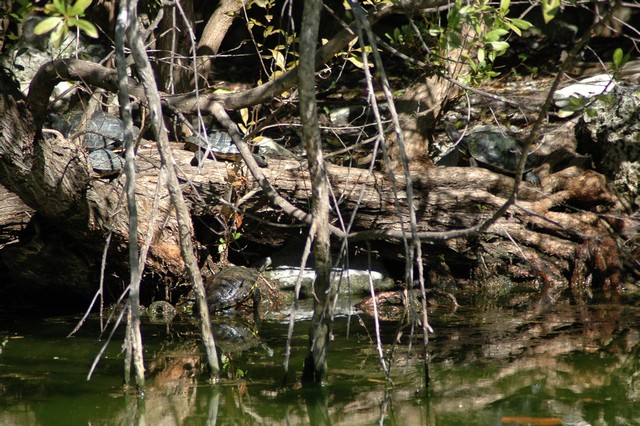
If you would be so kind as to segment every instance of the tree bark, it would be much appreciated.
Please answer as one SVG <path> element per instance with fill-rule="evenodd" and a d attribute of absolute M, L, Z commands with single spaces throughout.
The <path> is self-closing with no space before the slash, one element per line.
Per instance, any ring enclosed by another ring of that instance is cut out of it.
<path fill-rule="evenodd" d="M 245 6 L 248 0 L 221 0 L 218 6 L 207 22 L 197 46 L 198 60 L 197 77 L 207 81 L 209 75 L 213 68 L 213 64 L 215 57 L 218 53 L 223 40 L 232 24 L 236 14 Z"/>
<path fill-rule="evenodd" d="M 187 93 L 192 89 L 191 78 L 193 63 L 189 54 L 195 46 L 194 9 L 193 0 L 186 0 L 165 7 L 165 12 L 158 26 L 156 33 L 160 35 L 157 39 L 156 44 L 160 58 L 156 63 L 156 72 L 159 89 L 172 93 Z"/>
<path fill-rule="evenodd" d="M 306 357 L 302 380 L 307 383 L 321 384 L 327 369 L 327 355 L 330 338 L 331 308 L 331 282 L 330 278 L 332 267 L 329 222 L 329 201 L 328 178 L 325 168 L 315 94 L 315 56 L 322 5 L 321 0 L 307 0 L 304 6 L 300 50 L 299 80 L 301 119 L 303 126 L 303 136 L 308 162 L 312 192 L 311 197 L 311 210 L 313 221 L 310 230 L 314 239 L 314 253 L 316 277 L 314 284 L 314 310 L 309 337 L 309 349 Z"/>
<path fill-rule="evenodd" d="M 591 247 L 589 256 L 579 261 L 603 284 L 616 285 L 621 265 L 614 234 L 631 232 L 625 219 L 616 218 L 618 211 L 601 175 L 573 167 L 546 177 L 540 190 L 525 184 L 520 191 L 517 204 L 475 243 L 467 243 L 461 240 L 448 240 L 431 247 L 479 263 L 479 253 L 496 267 L 500 266 L 517 279 L 540 279 L 555 289 L 567 288 L 574 270 L 575 254 L 583 247 Z M 70 265 L 69 273 L 61 274 L 57 284 L 74 288 L 85 278 L 85 285 L 97 263 L 84 260 L 82 256 L 70 255 L 79 249 L 100 258 L 95 246 L 109 228 L 115 236 L 114 252 L 122 251 L 121 243 L 127 240 L 127 213 L 121 206 L 122 178 L 109 180 L 91 178 L 84 151 L 64 140 L 49 136 L 37 137 L 31 114 L 23 100 L 16 100 L 4 92 L 0 144 L 0 182 L 55 225 L 57 231 L 73 238 L 75 249 L 49 250 L 58 253 L 55 263 Z M 484 169 L 451 167 L 429 169 L 416 176 L 414 196 L 419 232 L 446 231 L 474 225 L 499 207 L 507 198 L 513 182 L 511 178 Z M 391 188 L 385 174 L 327 165 L 327 174 L 339 204 L 331 207 L 345 214 L 359 206 L 353 241 L 369 238 L 383 239 L 397 236 L 401 230 Z M 148 263 L 149 270 L 163 275 L 181 276 L 185 267 L 179 250 L 177 225 L 166 192 L 162 188 L 159 206 L 162 227 L 148 230 L 148 220 L 161 170 L 159 156 L 152 144 L 142 141 L 138 154 L 139 177 L 136 188 L 140 206 L 140 238 L 150 232 L 155 236 Z M 193 202 L 196 192 L 212 203 L 223 198 L 230 184 L 226 163 L 205 160 L 201 171 L 189 165 L 193 153 L 182 150 L 180 144 L 173 144 L 172 149 L 180 180 L 190 183 L 183 189 Z M 304 210 L 310 197 L 308 172 L 302 162 L 270 159 L 270 167 L 261 170 L 284 197 Z M 11 265 L 12 277 L 39 283 L 56 275 L 54 270 L 24 266 L 43 264 L 42 252 L 34 255 L 30 245 L 3 250 L 3 260 Z M 268 220 L 278 217 L 279 211 L 267 205 L 264 196 L 256 194 L 241 206 L 244 211 Z M 603 255 L 593 251 L 594 241 L 614 248 L 603 264 L 589 260 Z M 240 195 L 258 187 L 257 182 L 247 173 L 243 186 L 233 185 Z M 403 191 L 404 179 L 398 176 L 400 213 L 407 221 L 407 206 Z M 366 184 L 365 196 L 359 201 L 359 189 Z M 242 229 L 243 234 L 251 238 L 252 229 Z M 567 210 L 566 206 L 580 206 L 583 210 Z M 427 265 L 433 259 L 427 250 Z M 477 252 L 467 252 L 472 246 Z"/>

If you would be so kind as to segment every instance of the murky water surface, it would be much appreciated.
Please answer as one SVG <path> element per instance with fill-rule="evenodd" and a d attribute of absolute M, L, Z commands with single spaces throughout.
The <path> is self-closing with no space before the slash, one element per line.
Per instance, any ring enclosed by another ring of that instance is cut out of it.
<path fill-rule="evenodd" d="M 368 316 L 337 317 L 329 361 L 330 375 L 321 391 L 303 389 L 298 381 L 307 342 L 308 322 L 297 323 L 289 381 L 284 383 L 282 365 L 287 324 L 275 320 L 262 323 L 258 339 L 246 324 L 220 322 L 215 325 L 224 354 L 224 380 L 216 386 L 207 384 L 197 373 L 201 347 L 197 342 L 198 327 L 188 321 L 174 321 L 169 324 L 144 323 L 145 362 L 150 375 L 144 400 L 122 387 L 123 356 L 121 352 L 122 332 L 117 332 L 90 380 L 86 380 L 91 364 L 104 343 L 97 318 L 89 321 L 74 337 L 66 338 L 78 319 L 70 317 L 35 320 L 4 320 L 0 325 L 0 425 L 148 424 L 153 425 L 254 424 L 322 424 L 477 425 L 527 424 L 538 425 L 640 425 L 640 311 L 633 307 L 608 304 L 579 308 L 567 305 L 535 308 L 525 313 L 502 311 L 437 310 L 430 314 L 435 333 L 430 340 L 430 386 L 425 392 L 420 340 L 410 345 L 410 328 L 404 330 L 394 351 L 390 382 L 386 382 L 376 350 L 373 322 Z M 382 323 L 383 350 L 388 357 L 398 328 L 394 322 Z"/>

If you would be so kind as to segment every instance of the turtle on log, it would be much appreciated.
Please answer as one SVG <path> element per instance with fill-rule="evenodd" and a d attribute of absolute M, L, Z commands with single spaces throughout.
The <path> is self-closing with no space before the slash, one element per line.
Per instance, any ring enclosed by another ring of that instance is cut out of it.
<path fill-rule="evenodd" d="M 194 157 L 191 162 L 191 166 L 199 166 L 205 158 L 210 156 L 217 160 L 239 161 L 241 157 L 240 153 L 237 147 L 233 142 L 231 135 L 225 130 L 214 129 L 208 132 L 208 136 L 206 139 L 203 135 L 195 134 L 185 138 L 185 149 L 195 152 Z M 264 168 L 268 166 L 266 159 L 262 156 L 257 154 L 253 154 L 254 159 L 259 166 Z"/>
<path fill-rule="evenodd" d="M 505 175 L 514 176 L 522 151 L 522 143 L 498 127 L 490 126 L 482 126 L 472 130 L 464 135 L 450 127 L 446 128 L 447 134 L 451 140 L 457 143 L 457 147 L 463 158 L 468 159 L 470 165 L 474 167 L 480 166 Z M 529 154 L 525 166 L 523 179 L 535 185 L 540 185 L 540 177 L 532 170 L 535 164 L 534 157 Z"/>
<path fill-rule="evenodd" d="M 99 110 L 93 113 L 91 117 L 86 123 L 82 123 L 83 114 L 76 114 L 68 120 L 56 113 L 49 113 L 48 118 L 52 127 L 61 132 L 66 138 L 82 137 L 82 147 L 88 152 L 88 161 L 98 177 L 108 177 L 119 173 L 124 165 L 124 159 L 117 153 L 122 151 L 124 147 L 124 122 L 118 117 L 107 114 Z M 139 133 L 139 127 L 133 126 L 134 139 Z"/>

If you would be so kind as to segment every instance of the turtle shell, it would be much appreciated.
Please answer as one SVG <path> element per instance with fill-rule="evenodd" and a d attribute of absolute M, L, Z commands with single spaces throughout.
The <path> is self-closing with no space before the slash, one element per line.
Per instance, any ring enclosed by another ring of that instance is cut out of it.
<path fill-rule="evenodd" d="M 191 151 L 197 152 L 200 151 L 209 151 L 217 158 L 235 160 L 239 155 L 239 150 L 233 142 L 231 136 L 228 132 L 220 130 L 212 130 L 208 135 L 206 141 L 199 135 L 195 135 L 185 138 L 185 148 Z"/>
<path fill-rule="evenodd" d="M 101 111 L 96 111 L 88 122 L 84 131 L 83 146 L 89 151 L 100 149 L 109 149 L 114 150 L 122 147 L 124 143 L 124 123 L 120 118 L 110 115 L 108 115 Z M 66 132 L 67 136 L 72 136 L 80 128 L 82 116 L 78 115 L 72 119 L 69 125 L 69 130 Z M 139 132 L 138 128 L 134 126 L 134 137 Z"/>
<path fill-rule="evenodd" d="M 205 283 L 205 289 L 209 311 L 212 312 L 220 311 L 231 308 L 240 304 L 246 300 L 253 292 L 256 289 L 260 276 L 259 272 L 253 269 L 237 266 L 232 266 L 224 269 L 212 276 L 208 277 Z"/>
<path fill-rule="evenodd" d="M 222 130 L 215 129 L 208 133 L 207 140 L 199 135 L 195 135 L 185 138 L 185 149 L 196 152 L 190 165 L 199 166 L 207 154 L 211 158 L 232 161 L 236 161 L 241 158 L 240 153 L 237 147 L 233 142 L 231 135 L 227 132 Z M 267 162 L 261 155 L 253 154 L 254 158 L 260 167 L 267 167 Z"/>
<path fill-rule="evenodd" d="M 119 173 L 124 168 L 124 159 L 109 149 L 97 149 L 88 153 L 88 160 L 94 171 L 99 177 L 104 177 Z"/>
<path fill-rule="evenodd" d="M 485 126 L 476 130 L 473 130 L 462 137 L 460 133 L 448 128 L 447 132 L 450 138 L 454 141 L 460 141 L 458 147 L 463 157 L 468 159 L 469 163 L 474 166 L 479 165 L 499 173 L 513 176 L 519 162 L 522 151 L 522 143 L 499 128 Z M 534 164 L 533 158 L 529 155 L 525 167 L 525 179 L 534 184 L 539 184 L 539 177 L 532 172 Z"/>

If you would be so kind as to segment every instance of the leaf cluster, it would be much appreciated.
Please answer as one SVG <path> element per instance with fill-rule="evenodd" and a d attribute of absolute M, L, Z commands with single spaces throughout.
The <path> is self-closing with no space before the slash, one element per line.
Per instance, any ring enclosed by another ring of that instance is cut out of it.
<path fill-rule="evenodd" d="M 465 48 L 466 52 L 464 56 L 468 63 L 472 72 L 470 80 L 475 81 L 494 77 L 499 74 L 493 70 L 493 65 L 496 58 L 504 54 L 510 46 L 508 39 L 512 33 L 522 37 L 522 31 L 528 29 L 533 26 L 530 22 L 519 18 L 512 18 L 508 16 L 510 8 L 510 0 L 501 0 L 497 9 L 489 0 L 483 0 L 466 4 L 461 1 L 457 0 L 448 13 L 446 30 L 442 34 L 440 40 L 440 49 L 444 52 L 448 49 L 454 49 Z M 462 33 L 471 27 L 475 32 L 476 36 L 472 45 L 463 46 L 462 40 L 468 40 Z"/>
<path fill-rule="evenodd" d="M 35 34 L 41 35 L 51 32 L 51 40 L 55 46 L 59 47 L 70 28 L 75 27 L 82 31 L 89 37 L 94 38 L 98 38 L 98 31 L 94 24 L 87 20 L 83 19 L 85 12 L 91 4 L 93 0 L 78 0 L 72 4 L 66 0 L 53 0 L 52 2 L 45 5 L 43 10 L 49 17 L 45 19 L 36 26 L 34 30 Z"/>
<path fill-rule="evenodd" d="M 272 70 L 270 77 L 274 78 L 283 73 L 295 67 L 298 62 L 298 53 L 291 47 L 299 42 L 298 35 L 278 27 L 274 22 L 274 17 L 273 10 L 276 6 L 276 0 L 255 0 L 247 5 L 247 10 L 256 7 L 263 9 L 262 13 L 257 17 L 247 17 L 247 28 L 252 34 L 252 39 L 263 60 L 269 62 L 269 66 L 264 68 Z M 261 30 L 261 34 L 257 33 Z"/>
<path fill-rule="evenodd" d="M 36 9 L 30 0 L 17 0 L 8 10 L 0 6 L 0 19 L 4 21 L 8 21 L 16 23 L 23 23 L 26 17 Z M 9 32 L 4 35 L 10 42 L 6 44 L 12 44 L 18 41 L 19 35 L 12 32 Z"/>

